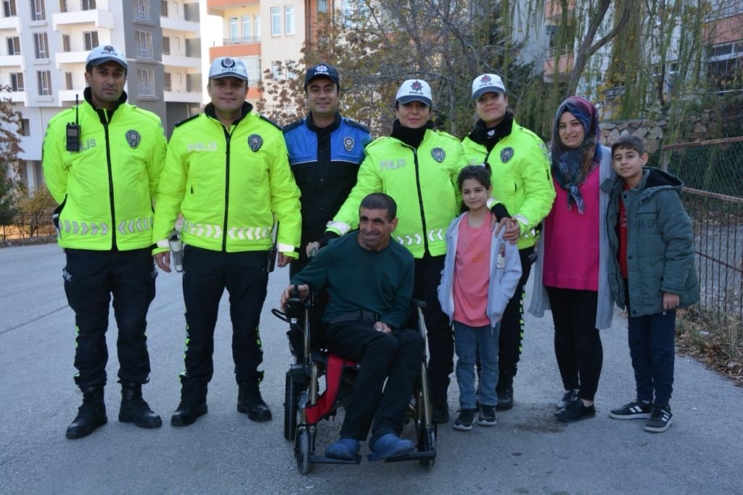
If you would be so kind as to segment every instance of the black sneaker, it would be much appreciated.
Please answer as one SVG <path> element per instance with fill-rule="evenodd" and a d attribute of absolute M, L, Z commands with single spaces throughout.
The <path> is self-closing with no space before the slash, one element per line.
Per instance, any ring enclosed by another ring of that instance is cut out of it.
<path fill-rule="evenodd" d="M 564 394 L 561 399 L 555 405 L 558 410 L 563 408 L 567 406 L 571 402 L 577 398 L 578 398 L 578 390 L 574 389 L 570 390 L 566 390 Z"/>
<path fill-rule="evenodd" d="M 513 408 L 513 386 L 508 385 L 496 390 L 498 401 L 497 405 L 495 406 L 496 410 L 501 411 L 509 410 Z"/>
<path fill-rule="evenodd" d="M 454 429 L 462 431 L 467 431 L 472 430 L 474 419 L 475 413 L 475 409 L 461 409 L 458 416 L 453 425 Z"/>
<path fill-rule="evenodd" d="M 637 399 L 629 403 L 618 408 L 612 409 L 609 415 L 611 418 L 623 420 L 626 419 L 645 419 L 650 418 L 652 408 L 652 403 L 645 403 Z"/>
<path fill-rule="evenodd" d="M 497 424 L 497 418 L 495 408 L 495 406 L 480 405 L 479 413 L 478 418 L 478 425 L 483 426 L 493 426 Z"/>
<path fill-rule="evenodd" d="M 573 402 L 568 403 L 566 407 L 554 413 L 554 415 L 558 420 L 566 422 L 574 422 L 595 417 L 595 408 L 593 404 L 589 406 L 584 406 L 582 401 L 579 397 L 572 401 Z"/>
<path fill-rule="evenodd" d="M 644 427 L 645 431 L 657 433 L 664 432 L 671 426 L 673 416 L 670 409 L 670 406 L 662 406 L 654 405 L 649 418 Z"/>

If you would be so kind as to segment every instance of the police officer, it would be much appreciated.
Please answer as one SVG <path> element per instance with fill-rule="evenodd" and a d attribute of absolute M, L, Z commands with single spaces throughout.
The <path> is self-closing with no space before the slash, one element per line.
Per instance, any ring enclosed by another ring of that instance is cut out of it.
<path fill-rule="evenodd" d="M 513 407 L 513 381 L 520 355 L 524 326 L 523 312 L 524 286 L 529 277 L 536 238 L 536 228 L 551 209 L 555 194 L 545 147 L 541 139 L 531 131 L 517 124 L 512 113 L 507 111 L 508 99 L 505 86 L 500 76 L 493 74 L 483 74 L 474 79 L 472 86 L 472 96 L 479 116 L 474 128 L 463 140 L 463 145 L 469 165 L 488 164 L 492 173 L 493 197 L 499 202 L 492 210 L 505 228 L 504 238 L 518 245 L 522 270 L 522 276 L 514 294 L 507 306 L 502 319 L 499 340 L 499 377 L 496 389 L 498 399 L 497 410 L 507 410 Z"/>
<path fill-rule="evenodd" d="M 359 167 L 364 158 L 364 148 L 371 140 L 369 130 L 364 126 L 339 114 L 338 110 L 340 103 L 340 78 L 335 67 L 322 63 L 309 68 L 306 73 L 304 88 L 309 112 L 305 118 L 291 123 L 283 129 L 289 155 L 289 161 L 297 184 L 301 192 L 302 216 L 302 234 L 298 259 L 290 263 L 290 276 L 296 275 L 309 261 L 308 256 L 314 248 L 319 248 L 319 243 L 312 243 L 323 236 L 327 224 L 333 218 L 356 184 Z M 311 320 L 312 329 L 322 328 L 321 318 L 328 301 L 327 292 L 321 291 L 316 294 Z M 295 349 L 301 348 L 301 336 L 290 334 Z M 322 341 L 322 332 L 315 335 L 315 341 Z"/>
<path fill-rule="evenodd" d="M 239 386 L 237 410 L 253 421 L 271 420 L 271 411 L 263 400 L 259 388 L 264 373 L 258 369 L 263 357 L 259 332 L 259 318 L 266 295 L 268 275 L 268 262 L 272 257 L 272 231 L 278 221 L 277 246 L 280 267 L 297 257 L 301 225 L 299 193 L 287 161 L 287 151 L 280 128 L 254 111 L 252 105 L 246 102 L 248 80 L 246 68 L 240 60 L 221 57 L 214 60 L 210 68 L 207 90 L 211 99 L 204 112 L 177 124 L 170 140 L 164 174 L 169 180 L 161 182 L 155 216 L 154 237 L 158 242 L 154 258 L 161 269 L 170 272 L 170 258 L 166 240 L 173 229 L 179 212 L 183 215 L 182 239 L 186 246 L 183 253 L 183 289 L 186 312 L 187 333 L 184 371 L 181 375 L 181 401 L 170 422 L 175 426 L 188 426 L 207 412 L 207 386 L 213 375 L 213 336 L 221 297 L 226 287 L 230 295 L 230 312 L 233 329 L 232 346 L 236 380 Z"/>
<path fill-rule="evenodd" d="M 110 299 L 113 295 L 114 313 L 118 328 L 117 349 L 120 366 L 118 374 L 123 393 L 118 421 L 131 422 L 142 428 L 161 427 L 161 418 L 152 412 L 142 396 L 141 386 L 149 380 L 150 364 L 146 341 L 147 311 L 155 295 L 155 278 L 157 274 L 151 259 L 153 204 L 166 152 L 166 143 L 160 119 L 154 114 L 126 103 L 127 95 L 124 91 L 128 67 L 124 54 L 113 46 L 105 45 L 90 51 L 86 63 L 84 102 L 57 115 L 49 123 L 43 145 L 43 170 L 49 190 L 59 206 L 54 213 L 59 245 L 65 249 L 64 287 L 69 304 L 74 311 L 77 332 L 75 358 L 75 382 L 83 392 L 83 402 L 75 419 L 66 430 L 67 439 L 82 438 L 107 422 L 104 398 L 108 352 L 106 342 Z"/>
<path fill-rule="evenodd" d="M 358 226 L 358 211 L 361 200 L 372 192 L 386 192 L 397 202 L 399 209 L 399 223 L 393 238 L 407 248 L 415 257 L 415 280 L 413 297 L 427 302 L 424 312 L 427 327 L 430 356 L 428 367 L 428 376 L 433 406 L 433 420 L 444 424 L 449 418 L 447 395 L 449 376 L 453 370 L 453 339 L 447 316 L 441 310 L 437 296 L 446 251 L 445 234 L 450 221 L 460 212 L 461 198 L 457 184 L 458 173 L 466 164 L 462 147 L 458 139 L 444 132 L 433 130 L 430 120 L 432 113 L 432 98 L 430 84 L 418 78 L 404 81 L 397 92 L 395 104 L 396 119 L 390 136 L 378 138 L 366 147 L 366 157 L 360 168 L 357 184 L 329 226 L 328 231 L 341 235 Z"/>

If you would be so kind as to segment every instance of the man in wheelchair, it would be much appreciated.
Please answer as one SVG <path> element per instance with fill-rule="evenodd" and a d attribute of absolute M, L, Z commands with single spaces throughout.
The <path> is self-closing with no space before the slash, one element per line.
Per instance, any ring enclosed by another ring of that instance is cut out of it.
<path fill-rule="evenodd" d="M 373 193 L 364 198 L 359 207 L 359 229 L 332 241 L 299 273 L 295 275 L 281 297 L 281 308 L 296 287 L 304 300 L 311 291 L 326 289 L 331 299 L 322 318 L 328 351 L 344 359 L 358 362 L 360 367 L 338 440 L 326 449 L 325 457 L 347 460 L 355 459 L 371 428 L 369 447 L 372 452 L 370 460 L 387 459 L 408 455 L 416 449 L 413 442 L 399 437 L 404 425 L 406 411 L 421 369 L 421 357 L 424 351 L 424 340 L 417 331 L 404 328 L 408 320 L 414 280 L 414 260 L 409 251 L 398 243 L 389 241 L 397 225 L 397 205 L 387 194 Z"/>

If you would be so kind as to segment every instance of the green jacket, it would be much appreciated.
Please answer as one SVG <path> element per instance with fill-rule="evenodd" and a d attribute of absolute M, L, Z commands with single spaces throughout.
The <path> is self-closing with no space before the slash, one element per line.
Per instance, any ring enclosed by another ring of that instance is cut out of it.
<path fill-rule="evenodd" d="M 61 247 L 101 251 L 111 250 L 114 246 L 123 251 L 146 248 L 152 245 L 153 204 L 166 154 L 166 141 L 160 119 L 155 114 L 126 103 L 127 95 L 123 93 L 116 108 L 111 111 L 93 108 L 89 87 L 84 92 L 84 103 L 61 112 L 49 121 L 43 144 L 43 171 L 48 188 L 58 205 L 55 221 L 58 231 L 58 242 Z M 76 121 L 80 127 L 80 151 L 66 151 L 66 125 Z"/>
<path fill-rule="evenodd" d="M 609 282 L 613 298 L 620 308 L 624 308 L 628 301 L 632 317 L 662 313 L 663 292 L 680 295 L 680 307 L 686 307 L 699 301 L 699 285 L 694 263 L 693 232 L 692 222 L 682 205 L 680 198 L 683 183 L 674 176 L 655 168 L 645 168 L 639 188 L 624 190 L 624 179 L 606 179 L 600 188 L 611 195 L 606 217 L 607 231 L 612 252 L 608 268 Z M 620 271 L 618 258 L 619 246 L 618 225 L 620 200 L 624 201 L 627 214 L 627 253 L 629 301 L 625 297 L 625 281 Z"/>
<path fill-rule="evenodd" d="M 300 194 L 289 167 L 287 151 L 281 130 L 275 124 L 252 111 L 252 105 L 245 103 L 243 107 L 243 117 L 235 121 L 228 130 L 216 117 L 213 105 L 207 105 L 204 112 L 178 124 L 170 139 L 164 173 L 165 180 L 160 183 L 155 217 L 154 238 L 160 246 L 174 227 L 179 211 L 183 214 L 182 240 L 186 244 L 214 251 L 236 252 L 268 250 L 271 246 L 271 230 L 275 219 L 280 223 L 277 240 L 278 251 L 296 258 L 301 229 Z M 164 251 L 168 248 L 158 248 L 155 252 Z"/>
<path fill-rule="evenodd" d="M 476 142 L 472 133 L 463 139 L 463 146 L 468 165 L 478 165 L 488 162 L 492 170 L 492 197 L 505 206 L 512 218 L 518 221 L 522 234 L 516 246 L 520 249 L 532 246 L 536 243 L 535 227 L 544 219 L 551 209 L 555 196 L 554 186 L 551 177 L 550 166 L 545 145 L 537 135 L 513 121 L 510 133 L 498 142 L 489 154 L 485 146 Z"/>
<path fill-rule="evenodd" d="M 382 137 L 375 140 L 366 147 L 366 156 L 359 171 L 357 184 L 327 229 L 341 235 L 358 226 L 359 206 L 363 198 L 371 193 L 380 192 L 390 195 L 397 202 L 398 216 L 398 226 L 391 236 L 402 244 L 417 258 L 422 258 L 426 251 L 433 256 L 445 255 L 446 251 L 445 235 L 449 224 L 460 212 L 461 194 L 457 185 L 458 172 L 466 165 L 461 144 L 456 138 L 444 132 L 428 129 L 419 147 L 415 149 L 392 137 Z"/>

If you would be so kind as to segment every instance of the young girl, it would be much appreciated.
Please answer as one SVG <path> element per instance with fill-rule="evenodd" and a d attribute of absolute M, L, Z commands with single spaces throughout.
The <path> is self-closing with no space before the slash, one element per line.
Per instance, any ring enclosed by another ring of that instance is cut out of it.
<path fill-rule="evenodd" d="M 503 240 L 502 233 L 495 237 L 491 228 L 491 214 L 487 206 L 492 190 L 489 168 L 482 166 L 468 166 L 462 169 L 458 177 L 458 185 L 462 193 L 464 205 L 468 210 L 452 221 L 446 233 L 447 251 L 438 296 L 442 309 L 454 326 L 455 348 L 458 359 L 456 373 L 460 394 L 460 413 L 454 424 L 456 430 L 471 430 L 475 415 L 477 401 L 480 405 L 478 424 L 491 427 L 497 423 L 495 408 L 497 401 L 495 390 L 498 378 L 498 346 L 500 319 L 520 280 L 521 266 L 517 246 Z M 481 365 L 478 398 L 475 392 L 475 360 L 478 351 Z"/>

